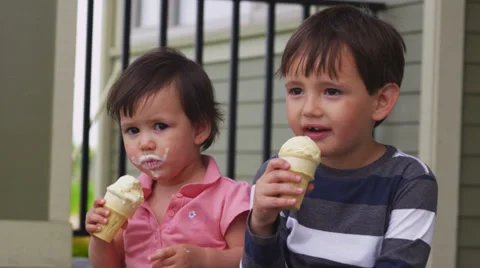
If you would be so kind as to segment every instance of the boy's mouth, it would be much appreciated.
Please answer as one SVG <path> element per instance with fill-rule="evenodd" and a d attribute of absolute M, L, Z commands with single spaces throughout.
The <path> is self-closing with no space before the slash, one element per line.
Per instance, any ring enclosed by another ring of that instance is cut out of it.
<path fill-rule="evenodd" d="M 330 131 L 331 129 L 324 127 L 317 126 L 319 127 L 307 126 L 309 127 L 304 127 L 304 131 L 307 132 L 319 132 Z"/>
<path fill-rule="evenodd" d="M 311 139 L 316 140 L 321 140 L 327 137 L 331 132 L 331 128 L 329 128 L 322 126 L 306 126 L 302 129 L 304 130 L 304 135 L 309 136 Z"/>
<path fill-rule="evenodd" d="M 307 127 L 306 130 L 310 132 L 318 132 L 325 131 L 328 130 L 324 128 L 312 127 Z"/>

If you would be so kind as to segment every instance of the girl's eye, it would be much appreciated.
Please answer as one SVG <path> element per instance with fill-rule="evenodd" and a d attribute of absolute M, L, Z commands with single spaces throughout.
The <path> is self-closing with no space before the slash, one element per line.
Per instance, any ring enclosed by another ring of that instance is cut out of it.
<path fill-rule="evenodd" d="M 339 95 L 342 93 L 338 90 L 333 88 L 327 88 L 325 91 L 325 95 Z"/>
<path fill-rule="evenodd" d="M 141 131 L 137 128 L 135 127 L 131 127 L 125 130 L 127 131 L 124 131 L 128 134 L 136 134 L 140 132 Z"/>
<path fill-rule="evenodd" d="M 301 95 L 303 92 L 303 90 L 299 88 L 293 88 L 289 90 L 289 93 L 292 95 Z"/>
<path fill-rule="evenodd" d="M 167 128 L 169 126 L 163 123 L 156 123 L 155 126 L 155 130 L 163 130 Z"/>

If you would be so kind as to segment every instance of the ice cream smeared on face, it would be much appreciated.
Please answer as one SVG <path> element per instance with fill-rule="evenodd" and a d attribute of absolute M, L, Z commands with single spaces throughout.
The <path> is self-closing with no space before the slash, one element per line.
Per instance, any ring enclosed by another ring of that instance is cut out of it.
<path fill-rule="evenodd" d="M 314 160 L 317 164 L 320 163 L 320 150 L 317 145 L 312 139 L 307 136 L 296 136 L 291 138 L 284 143 L 280 149 L 279 156 L 288 156 L 288 155 L 292 156 L 303 157 Z"/>
<path fill-rule="evenodd" d="M 107 187 L 107 191 L 111 192 L 113 194 L 124 200 L 125 204 L 127 200 L 131 202 L 134 207 L 136 207 L 142 204 L 144 200 L 143 191 L 142 186 L 139 180 L 132 176 L 128 175 L 124 175 L 118 179 L 115 183 Z"/>
<path fill-rule="evenodd" d="M 167 160 L 168 156 L 169 148 L 166 148 L 164 152 L 163 156 L 161 156 L 153 154 L 142 155 L 138 157 L 133 157 L 129 160 L 136 165 L 141 166 L 145 169 L 150 170 L 158 168 Z"/>

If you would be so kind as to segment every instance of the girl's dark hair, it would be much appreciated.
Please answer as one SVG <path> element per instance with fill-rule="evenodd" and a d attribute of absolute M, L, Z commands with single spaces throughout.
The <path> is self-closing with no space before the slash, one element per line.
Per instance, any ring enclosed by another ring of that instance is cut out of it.
<path fill-rule="evenodd" d="M 166 87 L 172 85 L 178 90 L 182 107 L 186 115 L 193 124 L 202 123 L 208 123 L 210 126 L 210 135 L 201 146 L 204 151 L 211 146 L 219 132 L 219 123 L 223 120 L 223 116 L 215 99 L 213 86 L 207 74 L 200 65 L 184 56 L 182 53 L 174 49 L 165 47 L 161 47 L 152 50 L 132 62 L 116 81 L 110 90 L 107 102 L 107 111 L 110 116 L 119 122 L 121 113 L 129 117 L 134 115 L 136 104 L 145 97 L 149 97 Z"/>

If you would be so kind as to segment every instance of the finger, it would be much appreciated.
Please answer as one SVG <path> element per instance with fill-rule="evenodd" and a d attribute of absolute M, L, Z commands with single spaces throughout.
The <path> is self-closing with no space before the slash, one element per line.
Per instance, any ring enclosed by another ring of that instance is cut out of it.
<path fill-rule="evenodd" d="M 297 183 L 301 181 L 301 177 L 300 175 L 288 170 L 274 170 L 265 175 L 264 174 L 265 178 L 262 182 L 269 183 L 284 182 L 288 182 Z"/>
<path fill-rule="evenodd" d="M 275 197 L 281 195 L 296 195 L 303 194 L 306 192 L 303 188 L 291 183 L 272 183 L 266 185 L 259 190 L 259 196 L 266 196 Z"/>
<path fill-rule="evenodd" d="M 94 224 L 86 224 L 86 228 L 85 226 L 87 232 L 91 234 L 96 232 L 100 232 L 102 229 L 102 227 L 98 225 Z"/>
<path fill-rule="evenodd" d="M 157 250 L 156 252 L 148 257 L 148 260 L 153 262 L 154 261 L 158 261 L 162 262 L 162 261 L 171 257 L 175 255 L 176 251 L 174 247 L 167 247 L 169 248 L 165 248 Z"/>
<path fill-rule="evenodd" d="M 101 197 L 99 197 L 95 199 L 93 205 L 95 207 L 103 207 L 103 205 L 104 205 L 106 201 Z"/>
<path fill-rule="evenodd" d="M 258 204 L 262 204 L 262 207 L 267 208 L 280 208 L 289 207 L 295 205 L 297 201 L 295 198 L 272 197 L 265 196 L 260 199 L 258 203 Z"/>
<path fill-rule="evenodd" d="M 106 224 L 108 221 L 108 219 L 103 216 L 99 214 L 92 214 L 87 218 L 86 223 L 89 224 L 95 224 L 93 225 L 102 224 Z"/>
<path fill-rule="evenodd" d="M 153 268 L 164 268 L 164 266 L 161 261 L 156 261 L 152 263 L 150 267 Z"/>
<path fill-rule="evenodd" d="M 110 214 L 110 210 L 107 209 L 102 207 L 98 207 L 94 209 L 95 214 L 102 215 L 100 216 L 108 217 Z"/>
<path fill-rule="evenodd" d="M 171 257 L 163 260 L 159 260 L 155 262 L 152 266 L 152 268 L 158 268 L 173 267 L 176 263 L 176 261 L 174 257 Z"/>
<path fill-rule="evenodd" d="M 280 158 L 275 158 L 270 160 L 269 160 L 264 174 L 268 173 L 274 170 L 280 169 L 287 170 L 290 168 L 290 164 L 285 160 Z"/>

